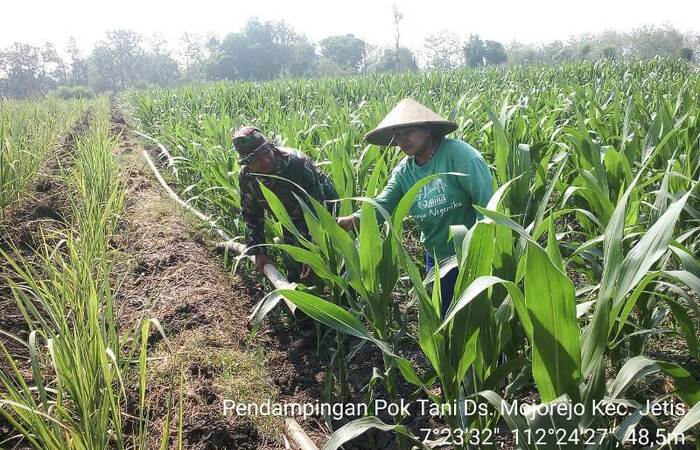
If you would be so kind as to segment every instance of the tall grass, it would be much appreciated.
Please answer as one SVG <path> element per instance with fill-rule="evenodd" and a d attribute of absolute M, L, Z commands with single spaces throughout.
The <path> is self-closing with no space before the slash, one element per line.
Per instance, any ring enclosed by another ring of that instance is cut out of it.
<path fill-rule="evenodd" d="M 69 125 L 75 122 L 86 106 L 80 102 L 69 102 L 49 99 L 35 102 L 0 102 L 0 221 L 4 217 L 5 211 L 23 195 L 35 176 L 39 168 L 59 142 L 60 136 L 67 132 Z"/>
<path fill-rule="evenodd" d="M 113 152 L 117 144 L 116 137 L 111 134 L 106 102 L 103 98 L 98 103 L 93 125 L 78 140 L 63 175 L 70 186 L 71 224 L 57 236 L 45 236 L 45 242 L 33 261 L 11 258 L 4 253 L 19 279 L 9 280 L 16 301 L 30 329 L 29 339 L 24 343 L 30 355 L 31 377 L 26 377 L 3 345 L 4 356 L 12 368 L 11 373 L 1 373 L 0 412 L 24 441 L 36 449 L 72 449 L 137 448 L 145 446 L 144 407 L 146 349 L 144 336 L 148 336 L 148 323 L 139 326 L 132 335 L 120 336 L 115 315 L 114 294 L 110 279 L 113 255 L 109 243 L 123 206 L 124 191 L 119 181 Z M 136 412 L 141 417 L 128 417 L 136 424 L 137 435 L 124 435 L 127 407 L 127 389 L 125 375 L 132 365 L 140 374 L 140 399 Z"/>

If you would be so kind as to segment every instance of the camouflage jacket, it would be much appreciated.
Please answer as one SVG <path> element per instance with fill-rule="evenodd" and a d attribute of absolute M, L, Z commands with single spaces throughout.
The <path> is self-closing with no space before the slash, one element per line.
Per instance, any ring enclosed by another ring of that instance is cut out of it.
<path fill-rule="evenodd" d="M 296 150 L 282 147 L 275 147 L 276 157 L 272 171 L 269 175 L 283 178 L 291 182 L 254 173 L 244 167 L 239 174 L 239 186 L 241 198 L 242 215 L 245 222 L 245 238 L 247 247 L 265 243 L 264 228 L 265 212 L 269 207 L 260 189 L 258 182 L 262 183 L 269 189 L 276 194 L 284 206 L 297 229 L 308 237 L 308 232 L 301 207 L 294 195 L 295 193 L 304 199 L 305 194 L 291 183 L 298 185 L 317 201 L 323 203 L 329 200 L 338 199 L 338 194 L 333 184 L 327 176 L 314 166 L 313 161 L 307 156 Z M 258 254 L 265 253 L 264 247 L 257 247 L 250 250 L 249 254 Z M 326 203 L 328 210 L 332 209 L 332 204 Z"/>

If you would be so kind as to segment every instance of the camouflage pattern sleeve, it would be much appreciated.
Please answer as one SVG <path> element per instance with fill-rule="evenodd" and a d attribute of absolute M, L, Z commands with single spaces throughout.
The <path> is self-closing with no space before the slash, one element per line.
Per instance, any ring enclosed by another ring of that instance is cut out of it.
<path fill-rule="evenodd" d="M 249 247 L 265 243 L 264 234 L 265 208 L 264 207 L 262 194 L 258 185 L 255 177 L 241 172 L 239 179 L 239 186 L 241 198 L 241 203 L 242 215 L 245 222 L 245 244 Z M 264 247 L 257 247 L 250 250 L 247 254 L 254 255 L 266 253 Z"/>
<path fill-rule="evenodd" d="M 331 211 L 333 203 L 325 203 L 330 200 L 335 200 L 339 198 L 338 194 L 334 185 L 327 175 L 315 166 L 312 160 L 309 157 L 299 158 L 300 171 L 307 192 L 315 199 L 320 202 L 324 203 L 327 208 Z"/>

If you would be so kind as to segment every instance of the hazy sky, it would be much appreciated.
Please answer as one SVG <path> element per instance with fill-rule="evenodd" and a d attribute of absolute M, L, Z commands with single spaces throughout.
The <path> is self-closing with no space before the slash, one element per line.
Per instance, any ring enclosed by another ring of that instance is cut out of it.
<path fill-rule="evenodd" d="M 89 49 L 108 29 L 127 28 L 145 34 L 158 33 L 167 39 L 178 38 L 183 32 L 224 34 L 239 30 L 252 15 L 265 20 L 284 20 L 315 41 L 332 34 L 352 33 L 374 44 L 393 43 L 392 4 L 396 4 L 404 16 L 401 26 L 401 43 L 415 49 L 421 46 L 426 35 L 445 29 L 465 38 L 471 33 L 506 43 L 514 39 L 525 43 L 546 42 L 585 32 L 597 32 L 609 29 L 624 30 L 651 24 L 670 24 L 682 31 L 700 32 L 700 1 L 696 0 L 581 0 L 576 2 L 561 0 L 446 1 L 354 0 L 340 2 L 311 0 L 287 1 L 253 0 L 249 2 L 198 0 L 183 3 L 163 0 L 123 0 L 104 2 L 92 0 L 4 0 L 0 12 L 0 47 L 19 41 L 40 44 L 49 39 L 61 48 L 69 36 L 74 36 L 84 49 Z"/>

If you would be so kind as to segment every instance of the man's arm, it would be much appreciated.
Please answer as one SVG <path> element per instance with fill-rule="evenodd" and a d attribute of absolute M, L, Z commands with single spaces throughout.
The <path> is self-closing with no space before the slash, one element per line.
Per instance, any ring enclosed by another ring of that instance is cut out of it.
<path fill-rule="evenodd" d="M 375 200 L 390 216 L 405 193 L 404 192 L 399 181 L 400 174 L 398 166 L 391 174 L 389 180 L 383 190 L 375 199 Z M 357 211 L 350 216 L 338 218 L 338 224 L 345 229 L 349 230 L 359 225 L 361 212 Z M 384 218 L 379 211 L 376 211 L 377 219 L 379 223 L 383 222 Z"/>
<path fill-rule="evenodd" d="M 265 221 L 264 204 L 262 198 L 262 194 L 254 176 L 250 175 L 241 174 L 239 181 L 239 186 L 241 197 L 241 203 L 242 215 L 245 222 L 245 243 L 248 248 L 264 243 L 264 219 Z M 263 247 L 256 247 L 249 250 L 247 254 L 257 255 L 266 253 Z"/>
<path fill-rule="evenodd" d="M 306 192 L 319 202 L 338 199 L 338 194 L 334 185 L 327 175 L 315 166 L 313 162 L 310 158 L 306 157 L 297 159 L 295 168 L 298 172 L 301 186 L 306 190 Z"/>
<path fill-rule="evenodd" d="M 459 183 L 468 195 L 471 204 L 485 207 L 493 194 L 491 173 L 485 161 L 479 157 L 474 157 L 465 162 L 458 168 L 460 172 L 465 173 L 467 177 L 459 177 Z M 482 217 L 479 213 L 478 217 Z"/>
<path fill-rule="evenodd" d="M 295 158 L 291 167 L 298 184 L 312 197 L 324 205 L 329 212 L 333 213 L 335 203 L 330 201 L 340 198 L 333 183 L 328 176 L 315 166 L 312 160 L 305 156 L 299 158 Z"/>

